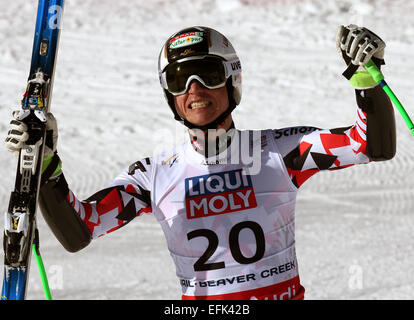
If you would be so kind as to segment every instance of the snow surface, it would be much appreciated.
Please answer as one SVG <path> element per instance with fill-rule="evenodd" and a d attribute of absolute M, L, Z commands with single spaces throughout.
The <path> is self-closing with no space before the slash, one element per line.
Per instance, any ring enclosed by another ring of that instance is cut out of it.
<path fill-rule="evenodd" d="M 259 129 L 303 125 L 331 128 L 352 125 L 356 118 L 355 98 L 352 88 L 341 75 L 344 66 L 335 49 L 335 36 L 338 25 L 354 23 L 366 26 L 380 35 L 387 43 L 384 72 L 387 80 L 409 113 L 414 116 L 414 93 L 412 89 L 414 36 L 413 1 L 395 0 L 288 1 L 276 0 L 134 0 L 69 0 L 66 5 L 55 82 L 52 109 L 59 122 L 60 133 L 58 148 L 70 188 L 81 198 L 85 198 L 106 185 L 125 167 L 137 160 L 178 143 L 185 138 L 185 129 L 174 121 L 162 95 L 157 76 L 157 57 L 162 44 L 171 33 L 193 24 L 211 26 L 226 34 L 238 51 L 243 67 L 243 100 L 233 115 L 238 128 Z M 413 168 L 412 151 L 414 140 L 399 114 L 396 113 L 398 132 L 397 156 L 391 161 L 358 166 L 339 171 L 320 173 L 308 181 L 299 192 L 296 215 L 296 245 L 301 279 L 308 299 L 414 299 L 414 261 Z M 67 253 L 54 237 L 39 214 L 41 248 L 54 299 L 180 299 L 180 286 L 159 225 L 151 215 L 137 218 L 124 228 L 98 240 L 76 254 Z M 33 0 L 0 1 L 0 130 L 5 137 L 12 110 L 16 109 L 24 91 L 29 67 L 37 1 Z M 14 182 L 15 158 L 4 149 L 0 153 L 1 168 L 0 202 L 5 212 Z M 41 284 L 33 259 L 27 299 L 44 299 Z"/>

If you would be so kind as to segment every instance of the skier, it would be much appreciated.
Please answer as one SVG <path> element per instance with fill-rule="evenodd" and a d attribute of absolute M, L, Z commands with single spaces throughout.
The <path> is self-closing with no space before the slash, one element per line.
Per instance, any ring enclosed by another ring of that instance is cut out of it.
<path fill-rule="evenodd" d="M 379 68 L 383 63 L 385 42 L 368 29 L 352 25 L 339 27 L 337 35 L 337 47 L 349 70 L 356 71 L 349 82 L 355 87 L 357 110 L 356 123 L 351 126 L 326 130 L 304 126 L 258 131 L 235 129 L 231 114 L 241 100 L 241 63 L 230 41 L 215 29 L 197 26 L 184 29 L 172 35 L 165 43 L 160 53 L 158 66 L 160 81 L 166 100 L 176 119 L 188 127 L 189 137 L 187 142 L 163 153 L 136 162 L 124 170 L 107 187 L 81 202 L 68 187 L 57 152 L 57 130 L 56 121 L 52 114 L 48 115 L 48 135 L 39 201 L 43 216 L 57 238 L 68 251 L 75 252 L 85 247 L 94 239 L 118 229 L 144 213 L 153 214 L 163 229 L 181 286 L 183 299 L 304 299 L 305 290 L 300 282 L 295 248 L 294 212 L 296 195 L 301 185 L 320 170 L 335 170 L 359 164 L 392 159 L 396 151 L 396 135 L 393 108 L 388 98 L 363 67 L 371 58 Z M 25 124 L 14 119 L 5 142 L 11 152 L 18 152 L 28 137 Z"/>

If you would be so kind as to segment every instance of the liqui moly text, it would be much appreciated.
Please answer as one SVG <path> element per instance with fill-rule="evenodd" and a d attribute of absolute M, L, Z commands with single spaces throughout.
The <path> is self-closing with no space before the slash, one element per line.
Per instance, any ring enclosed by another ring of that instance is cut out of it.
<path fill-rule="evenodd" d="M 185 179 L 186 201 L 186 210 L 188 219 L 200 218 L 215 215 L 223 214 L 247 209 L 256 207 L 257 204 L 250 176 L 243 174 L 241 169 L 227 172 L 222 172 L 206 175 L 193 177 Z"/>

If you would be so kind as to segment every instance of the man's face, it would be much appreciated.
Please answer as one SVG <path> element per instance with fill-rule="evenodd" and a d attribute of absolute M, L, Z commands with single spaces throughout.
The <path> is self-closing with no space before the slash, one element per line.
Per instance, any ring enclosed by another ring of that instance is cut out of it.
<path fill-rule="evenodd" d="M 174 97 L 175 106 L 178 113 L 181 117 L 198 126 L 203 126 L 213 121 L 224 112 L 228 108 L 229 104 L 227 90 L 226 86 L 216 89 L 208 89 L 194 79 L 191 83 L 187 92 L 181 95 Z"/>

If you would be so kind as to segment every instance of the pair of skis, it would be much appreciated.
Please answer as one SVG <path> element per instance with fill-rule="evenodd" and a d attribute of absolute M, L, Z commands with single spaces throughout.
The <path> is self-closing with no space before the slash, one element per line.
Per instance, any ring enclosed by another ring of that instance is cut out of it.
<path fill-rule="evenodd" d="M 39 0 L 30 71 L 26 91 L 23 98 L 20 111 L 17 118 L 25 123 L 28 127 L 29 138 L 25 143 L 19 154 L 14 191 L 11 193 L 8 210 L 5 215 L 5 220 L 3 244 L 4 250 L 4 278 L 1 296 L 1 300 L 25 300 L 31 256 L 32 245 L 36 259 L 42 265 L 38 248 L 38 234 L 36 226 L 36 211 L 41 178 L 41 174 L 46 133 L 46 116 L 49 110 L 51 100 L 55 66 L 59 39 L 64 0 Z"/>
<path fill-rule="evenodd" d="M 5 215 L 5 226 L 3 242 L 4 252 L 4 278 L 1 296 L 1 300 L 20 300 L 25 298 L 29 271 L 32 245 L 36 259 L 39 263 L 42 274 L 42 264 L 38 248 L 38 235 L 36 227 L 36 211 L 41 178 L 41 174 L 46 131 L 46 115 L 49 110 L 51 100 L 54 74 L 60 31 L 61 19 L 65 0 L 39 0 L 31 64 L 27 87 L 22 103 L 18 118 L 26 123 L 28 127 L 29 139 L 20 151 L 14 190 L 11 194 L 8 210 Z M 367 68 L 373 77 L 391 97 L 394 103 L 403 116 L 409 128 L 414 136 L 414 125 L 399 102 L 386 84 L 382 75 L 375 67 L 371 61 Z"/>

